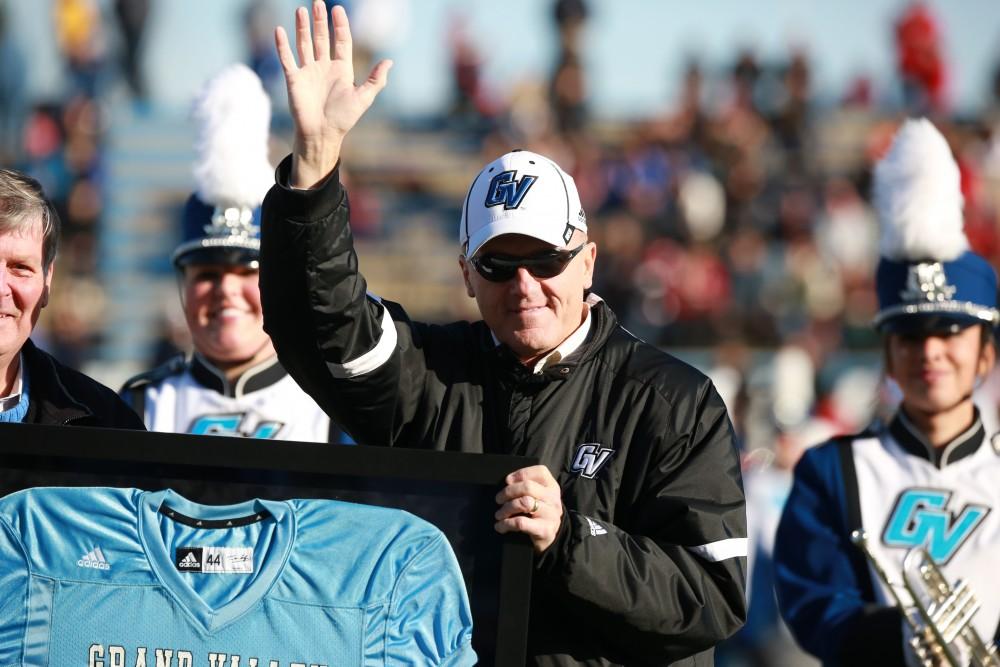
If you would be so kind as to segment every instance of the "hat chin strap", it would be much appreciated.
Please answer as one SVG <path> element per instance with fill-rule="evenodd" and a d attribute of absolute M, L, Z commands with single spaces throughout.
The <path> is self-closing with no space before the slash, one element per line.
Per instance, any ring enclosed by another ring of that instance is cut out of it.
<path fill-rule="evenodd" d="M 229 379 L 235 379 L 241 375 L 248 369 L 277 354 L 272 346 L 270 352 L 267 356 L 260 356 L 261 352 L 266 348 L 271 346 L 271 338 L 265 338 L 263 343 L 247 358 L 239 361 L 227 361 L 221 362 L 217 359 L 209 359 L 217 368 L 225 373 L 228 378 L 236 369 L 238 372 Z"/>
<path fill-rule="evenodd" d="M 948 413 L 956 409 L 967 401 L 972 401 L 973 394 L 972 390 L 962 396 L 954 402 L 943 409 L 932 414 L 918 408 L 906 405 L 905 400 L 903 404 L 909 413 L 916 412 L 925 417 L 932 417 L 936 414 Z M 981 379 L 981 375 L 976 377 Z"/>
<path fill-rule="evenodd" d="M 227 381 L 234 382 L 245 373 L 249 369 L 276 355 L 272 347 L 271 353 L 265 357 L 259 357 L 262 351 L 271 344 L 270 338 L 268 336 L 263 343 L 248 357 L 242 360 L 223 362 L 203 354 L 201 355 L 226 376 Z"/>
<path fill-rule="evenodd" d="M 975 390 L 981 387 L 986 380 L 992 369 L 991 367 L 984 372 L 976 372 L 972 390 L 964 394 L 954 402 L 943 410 L 940 412 L 948 412 L 955 409 L 961 405 L 966 401 L 971 401 L 973 398 Z M 926 414 L 922 411 L 919 412 Z"/>

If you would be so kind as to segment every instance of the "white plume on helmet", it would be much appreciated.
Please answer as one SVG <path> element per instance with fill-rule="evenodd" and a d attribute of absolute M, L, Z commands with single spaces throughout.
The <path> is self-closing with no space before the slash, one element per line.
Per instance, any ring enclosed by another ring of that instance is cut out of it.
<path fill-rule="evenodd" d="M 959 170 L 946 140 L 929 120 L 907 120 L 898 130 L 888 152 L 875 166 L 873 199 L 881 224 L 882 232 L 880 251 L 882 256 L 896 261 L 923 260 L 949 261 L 957 258 L 969 247 L 963 228 L 963 197 L 961 193 Z"/>
<path fill-rule="evenodd" d="M 195 145 L 197 156 L 194 171 L 198 197 L 207 204 L 222 207 L 241 207 L 254 208 L 260 205 L 273 182 L 273 169 L 268 159 L 268 141 L 271 111 L 271 103 L 258 76 L 245 65 L 236 64 L 227 67 L 207 82 L 194 105 L 192 115 L 199 128 L 199 135 Z"/>

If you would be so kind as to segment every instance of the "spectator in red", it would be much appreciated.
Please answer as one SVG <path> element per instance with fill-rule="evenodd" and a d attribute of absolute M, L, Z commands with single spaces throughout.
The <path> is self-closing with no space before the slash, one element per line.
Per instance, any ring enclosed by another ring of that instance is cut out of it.
<path fill-rule="evenodd" d="M 939 113 L 946 110 L 945 89 L 947 73 L 941 52 L 940 32 L 937 20 L 923 2 L 913 2 L 903 13 L 896 25 L 896 40 L 898 68 L 903 82 L 906 104 L 911 111 L 922 113 Z"/>

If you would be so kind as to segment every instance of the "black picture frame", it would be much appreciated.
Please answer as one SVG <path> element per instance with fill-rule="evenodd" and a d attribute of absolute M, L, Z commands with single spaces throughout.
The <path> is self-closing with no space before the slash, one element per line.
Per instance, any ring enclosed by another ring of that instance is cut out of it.
<path fill-rule="evenodd" d="M 449 538 L 465 578 L 473 617 L 473 644 L 482 665 L 522 665 L 525 658 L 533 555 L 530 543 L 523 535 L 498 535 L 493 529 L 494 498 L 508 473 L 537 462 L 527 457 L 261 440 L 216 436 L 201 436 L 106 429 L 0 423 L 0 496 L 32 486 L 112 486 L 157 490 L 169 487 L 193 501 L 206 504 L 230 504 L 252 499 L 327 498 L 404 509 L 433 523 Z"/>

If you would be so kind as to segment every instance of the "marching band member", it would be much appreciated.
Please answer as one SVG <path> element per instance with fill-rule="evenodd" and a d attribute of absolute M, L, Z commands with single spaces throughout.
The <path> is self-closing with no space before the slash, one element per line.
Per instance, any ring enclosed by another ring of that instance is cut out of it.
<path fill-rule="evenodd" d="M 228 67 L 207 83 L 195 106 L 194 116 L 200 128 L 195 176 L 199 186 L 184 208 L 182 241 L 171 255 L 180 286 L 182 307 L 195 349 L 190 357 L 179 357 L 128 381 L 121 392 L 152 431 L 318 442 L 351 442 L 284 369 L 264 328 L 258 281 L 260 250 L 260 204 L 274 178 L 267 151 L 271 104 L 257 75 L 241 64 Z"/>
<path fill-rule="evenodd" d="M 828 665 L 878 664 L 885 667 L 917 662 L 908 637 L 909 631 L 891 592 L 871 568 L 864 552 L 850 540 L 853 530 L 865 530 L 870 554 L 891 576 L 901 572 L 904 557 L 911 548 L 922 547 L 951 581 L 968 574 L 983 553 L 1000 544 L 1000 518 L 993 509 L 1000 504 L 1000 455 L 984 429 L 972 396 L 974 388 L 991 371 L 995 360 L 994 333 L 998 322 L 996 273 L 987 261 L 970 251 L 964 233 L 958 168 L 942 135 L 926 120 L 910 120 L 900 128 L 889 151 L 876 167 L 874 199 L 884 232 L 876 281 L 879 309 L 874 323 L 883 338 L 885 372 L 900 388 L 902 401 L 892 420 L 860 434 L 832 440 L 807 452 L 796 468 L 793 487 L 778 529 L 776 547 L 776 587 L 782 613 L 800 645 Z M 973 619 L 981 637 L 991 643 L 1000 614 L 991 601 Z"/>

